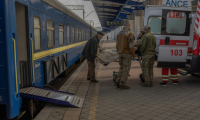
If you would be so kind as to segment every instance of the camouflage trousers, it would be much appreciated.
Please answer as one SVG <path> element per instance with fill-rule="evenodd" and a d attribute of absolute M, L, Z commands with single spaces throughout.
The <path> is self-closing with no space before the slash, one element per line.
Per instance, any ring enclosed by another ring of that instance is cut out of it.
<path fill-rule="evenodd" d="M 153 67 L 155 59 L 155 55 L 144 55 L 142 58 L 142 67 L 143 75 L 145 79 L 145 84 L 148 85 L 153 85 Z"/>
<path fill-rule="evenodd" d="M 116 82 L 120 84 L 121 85 L 125 85 L 126 81 L 127 81 L 131 65 L 132 55 L 130 54 L 120 54 L 119 57 L 119 63 L 120 67 L 119 72 L 117 76 Z"/>

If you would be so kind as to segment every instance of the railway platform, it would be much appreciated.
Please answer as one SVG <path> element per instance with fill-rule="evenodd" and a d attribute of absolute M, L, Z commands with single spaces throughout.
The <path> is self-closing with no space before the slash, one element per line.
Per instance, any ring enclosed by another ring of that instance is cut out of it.
<path fill-rule="evenodd" d="M 67 81 L 60 89 L 60 91 L 70 92 L 75 94 L 75 95 L 84 99 L 84 102 L 82 108 L 73 108 L 61 106 L 53 104 L 47 104 L 43 110 L 38 114 L 34 120 L 200 120 L 200 92 L 199 90 L 200 86 L 200 82 L 199 77 L 194 76 L 190 75 L 185 76 L 179 75 L 178 76 L 180 83 L 179 85 L 173 85 L 171 81 L 169 81 L 168 86 L 164 87 L 159 84 L 162 80 L 161 69 L 156 67 L 156 61 L 154 67 L 154 87 L 142 87 L 139 76 L 142 72 L 138 61 L 132 61 L 132 67 L 131 65 L 130 75 L 126 84 L 132 88 L 128 90 L 123 90 L 117 89 L 113 82 L 113 71 L 118 71 L 120 65 L 116 62 L 111 63 L 106 67 L 99 63 L 97 63 L 96 70 L 96 76 L 100 83 L 91 83 L 86 79 L 87 73 L 87 63 L 85 60 L 82 64 Z M 115 41 L 110 40 L 99 45 L 105 49 L 115 47 Z"/>

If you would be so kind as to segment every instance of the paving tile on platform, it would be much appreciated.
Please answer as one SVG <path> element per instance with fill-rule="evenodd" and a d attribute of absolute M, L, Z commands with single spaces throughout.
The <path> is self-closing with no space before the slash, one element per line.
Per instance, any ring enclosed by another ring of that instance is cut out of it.
<path fill-rule="evenodd" d="M 50 117 L 46 120 L 61 120 L 63 119 L 59 119 L 53 116 L 48 116 Z"/>
<path fill-rule="evenodd" d="M 200 120 L 200 117 L 196 117 L 198 118 L 191 119 L 194 120 Z"/>
<path fill-rule="evenodd" d="M 133 120 L 137 119 L 142 120 L 149 120 L 147 119 L 156 120 L 174 120 L 178 119 L 185 120 L 196 119 L 200 117 L 200 114 L 196 111 L 200 111 L 200 100 L 199 92 L 200 84 L 199 79 L 191 76 L 179 76 L 180 85 L 173 85 L 170 80 L 167 87 L 160 86 L 159 83 L 162 81 L 161 70 L 162 69 L 154 67 L 154 86 L 150 88 L 146 88 L 141 86 L 140 80 L 139 76 L 142 72 L 140 67 L 138 61 L 134 61 L 136 62 L 132 62 L 132 66 L 130 71 L 130 75 L 128 79 L 126 84 L 132 88 L 129 90 L 122 90 L 116 89 L 112 80 L 113 71 L 119 71 L 119 64 L 114 62 L 109 64 L 107 67 L 101 66 L 103 67 L 98 69 L 97 74 L 101 69 L 100 77 L 97 79 L 101 81 L 98 84 L 100 89 L 96 90 L 96 84 L 93 83 L 89 84 L 87 80 L 83 81 L 80 83 L 77 82 L 73 84 L 76 87 L 71 87 L 71 91 L 82 97 L 86 96 L 84 102 L 83 106 L 78 119 L 83 120 L 117 120 Z M 74 110 L 68 109 L 67 111 L 76 111 Z M 77 87 L 79 89 L 74 89 Z M 86 88 L 89 87 L 89 89 Z"/>
<path fill-rule="evenodd" d="M 75 116 L 77 117 L 73 116 L 67 116 L 69 117 L 65 117 L 61 120 L 79 120 L 79 117 Z"/>

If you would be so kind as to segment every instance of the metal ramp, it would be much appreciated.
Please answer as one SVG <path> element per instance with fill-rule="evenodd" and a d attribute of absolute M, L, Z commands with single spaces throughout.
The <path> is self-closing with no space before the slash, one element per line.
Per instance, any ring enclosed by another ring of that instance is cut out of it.
<path fill-rule="evenodd" d="M 36 87 L 26 87 L 28 88 L 24 88 L 20 90 L 20 93 L 21 97 L 33 99 L 46 102 L 62 105 L 72 107 L 78 107 L 76 108 L 82 107 L 84 99 L 81 98 L 74 95 L 73 94 L 60 91 L 59 91 L 48 89 Z"/>

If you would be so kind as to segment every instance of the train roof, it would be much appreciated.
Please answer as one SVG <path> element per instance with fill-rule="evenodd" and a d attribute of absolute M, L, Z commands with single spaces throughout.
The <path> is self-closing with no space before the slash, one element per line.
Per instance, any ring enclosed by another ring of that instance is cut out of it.
<path fill-rule="evenodd" d="M 48 4 L 59 10 L 64 13 L 75 19 L 84 24 L 88 26 L 89 26 L 91 25 L 86 22 L 81 18 L 66 7 L 60 2 L 57 0 L 41 0 Z M 91 26 L 93 29 L 93 30 L 97 30 L 95 28 Z"/>

